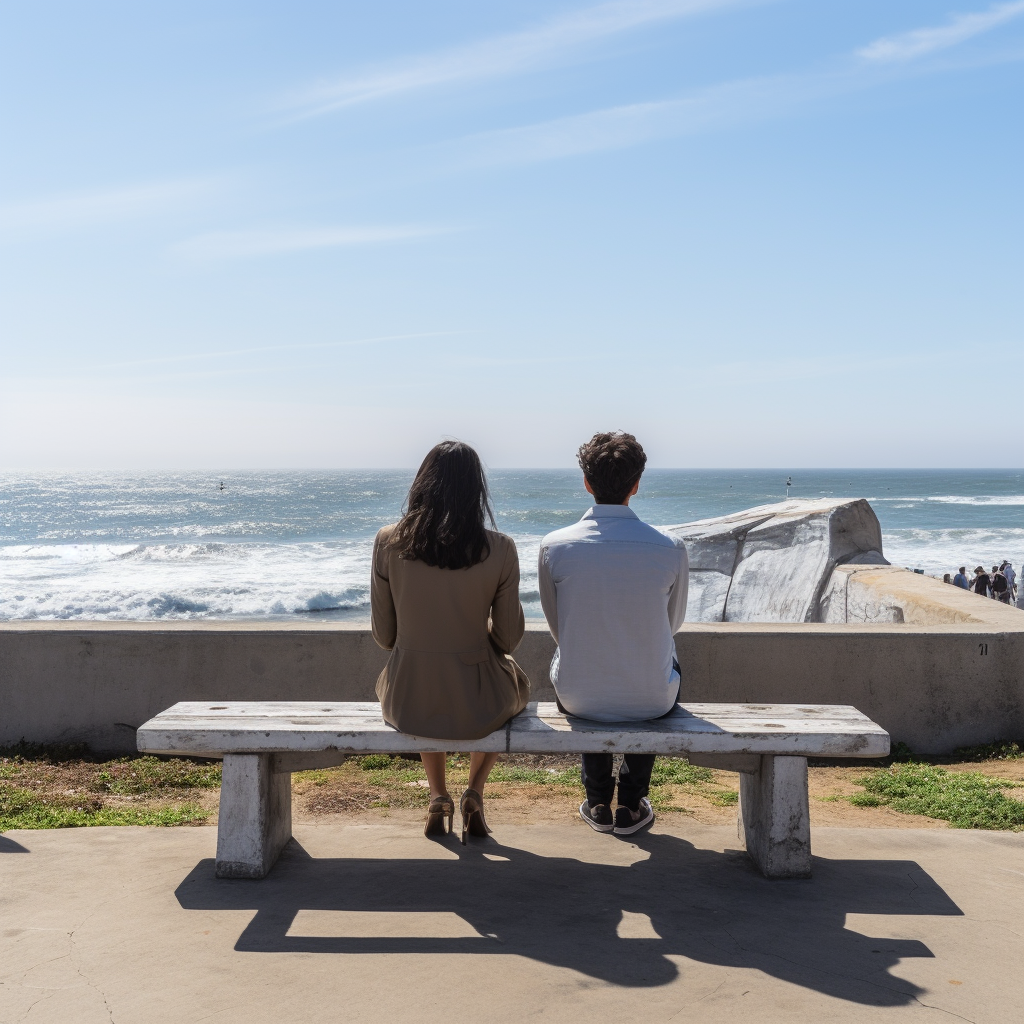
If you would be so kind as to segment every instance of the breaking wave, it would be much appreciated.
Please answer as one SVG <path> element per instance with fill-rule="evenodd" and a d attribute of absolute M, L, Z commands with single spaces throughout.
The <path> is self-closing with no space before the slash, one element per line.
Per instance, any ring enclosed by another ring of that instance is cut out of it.
<path fill-rule="evenodd" d="M 371 543 L 367 541 L 284 544 L 217 543 L 137 545 L 83 544 L 61 545 L 21 545 L 0 547 L 0 620 L 54 619 L 155 620 L 218 618 L 275 618 L 313 612 L 347 616 L 367 611 Z"/>

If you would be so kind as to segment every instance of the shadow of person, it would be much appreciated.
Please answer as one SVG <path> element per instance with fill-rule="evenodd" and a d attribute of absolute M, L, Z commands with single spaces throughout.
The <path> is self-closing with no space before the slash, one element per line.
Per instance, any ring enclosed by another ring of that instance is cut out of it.
<path fill-rule="evenodd" d="M 933 953 L 919 941 L 875 939 L 845 928 L 847 913 L 957 915 L 962 912 L 925 871 L 912 861 L 815 860 L 813 880 L 772 882 L 758 875 L 743 851 L 709 852 L 671 835 L 650 834 L 635 841 L 641 858 L 630 865 L 588 863 L 570 858 L 544 856 L 494 842 L 452 847 L 458 859 L 311 859 L 293 840 L 268 878 L 256 881 L 216 880 L 212 860 L 201 861 L 180 884 L 175 895 L 184 909 L 255 909 L 255 916 L 236 942 L 236 950 L 254 952 L 458 954 L 514 954 L 626 987 L 664 986 L 679 977 L 681 968 L 670 956 L 722 966 L 751 968 L 815 991 L 862 1004 L 888 1006 L 909 1004 L 922 990 L 888 972 L 902 957 L 930 957 Z M 379 915 L 410 913 L 454 914 L 470 925 L 472 933 L 462 937 L 395 937 L 386 933 L 335 937 L 289 934 L 300 911 L 340 911 Z M 647 917 L 646 938 L 619 937 L 625 914 Z"/>
<path fill-rule="evenodd" d="M 28 849 L 17 842 L 3 835 L 0 835 L 0 853 L 29 853 Z"/>

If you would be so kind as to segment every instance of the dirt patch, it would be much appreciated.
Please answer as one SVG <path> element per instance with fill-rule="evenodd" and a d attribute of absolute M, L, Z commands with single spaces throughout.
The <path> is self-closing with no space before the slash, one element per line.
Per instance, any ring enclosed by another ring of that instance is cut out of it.
<path fill-rule="evenodd" d="M 17 755 L 0 756 L 0 828 L 69 827 L 86 824 L 191 824 L 215 822 L 219 799 L 220 764 L 183 759 L 125 758 L 109 761 Z M 428 800 L 423 770 L 418 760 L 371 755 L 349 760 L 337 768 L 297 773 L 293 777 L 293 806 L 296 823 L 335 818 L 353 822 L 373 822 L 385 817 L 414 824 L 423 820 Z M 491 825 L 579 821 L 576 810 L 584 797 L 577 758 L 555 755 L 513 755 L 501 757 L 485 792 L 487 813 Z M 679 759 L 658 758 L 650 797 L 660 818 L 670 820 L 684 817 L 706 825 L 735 823 L 739 775 L 694 767 Z M 855 806 L 849 799 L 865 795 L 860 781 L 878 765 L 813 765 L 808 769 L 811 824 L 883 828 L 948 828 L 948 822 L 918 814 L 903 813 L 888 806 Z M 974 772 L 1013 783 L 1002 792 L 1011 799 L 1024 800 L 1024 758 L 941 762 L 948 771 Z M 468 757 L 449 758 L 449 788 L 457 801 L 468 780 Z"/>
<path fill-rule="evenodd" d="M 351 822 L 372 822 L 383 817 L 414 823 L 424 820 L 428 798 L 425 788 L 416 784 L 423 776 L 416 762 L 406 762 L 394 784 L 384 776 L 378 776 L 376 785 L 366 785 L 355 760 L 338 768 L 296 776 L 294 787 L 296 821 L 316 821 L 332 815 L 343 815 Z M 550 772 L 557 782 L 542 784 L 520 781 L 494 781 L 489 783 L 484 796 L 490 825 L 547 822 L 578 822 L 577 809 L 585 794 L 578 781 L 570 785 L 566 776 L 578 776 L 578 759 L 555 756 L 514 755 L 502 758 L 500 763 Z M 885 828 L 948 828 L 947 822 L 918 815 L 909 815 L 884 807 L 855 807 L 847 798 L 864 791 L 855 781 L 866 773 L 865 767 L 812 767 L 808 770 L 811 825 L 850 826 Z M 656 786 L 651 793 L 659 817 L 670 820 L 684 817 L 703 824 L 730 824 L 736 821 L 736 803 L 723 802 L 723 793 L 738 794 L 739 778 L 735 773 L 711 770 L 704 782 Z M 457 770 L 449 772 L 449 788 L 457 801 L 465 782 L 464 773 Z M 979 769 L 979 765 L 965 764 L 964 770 Z"/>

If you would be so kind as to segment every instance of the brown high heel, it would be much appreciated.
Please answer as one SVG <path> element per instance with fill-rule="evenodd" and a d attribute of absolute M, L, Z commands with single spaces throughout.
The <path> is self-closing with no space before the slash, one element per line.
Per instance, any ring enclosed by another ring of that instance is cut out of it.
<path fill-rule="evenodd" d="M 448 793 L 441 796 L 432 798 L 429 803 L 427 816 L 424 829 L 424 836 L 451 834 L 453 828 L 454 810 L 454 802 Z M 447 834 L 445 827 L 445 818 L 447 818 Z"/>
<path fill-rule="evenodd" d="M 460 801 L 460 807 L 463 821 L 461 841 L 465 846 L 467 833 L 479 837 L 485 837 L 491 833 L 484 816 L 482 795 L 474 789 L 467 789 L 463 794 Z"/>

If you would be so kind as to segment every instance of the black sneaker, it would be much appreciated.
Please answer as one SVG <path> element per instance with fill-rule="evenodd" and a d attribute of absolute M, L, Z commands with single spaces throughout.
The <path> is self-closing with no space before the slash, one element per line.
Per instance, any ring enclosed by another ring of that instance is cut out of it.
<path fill-rule="evenodd" d="M 634 811 L 621 805 L 616 808 L 613 831 L 617 835 L 629 835 L 637 832 L 654 821 L 655 814 L 648 798 L 641 798 L 638 810 Z"/>
<path fill-rule="evenodd" d="M 599 804 L 591 808 L 588 802 L 584 801 L 579 808 L 579 814 L 582 820 L 596 831 L 603 833 L 609 833 L 613 831 L 615 825 L 611 810 L 607 804 Z"/>

